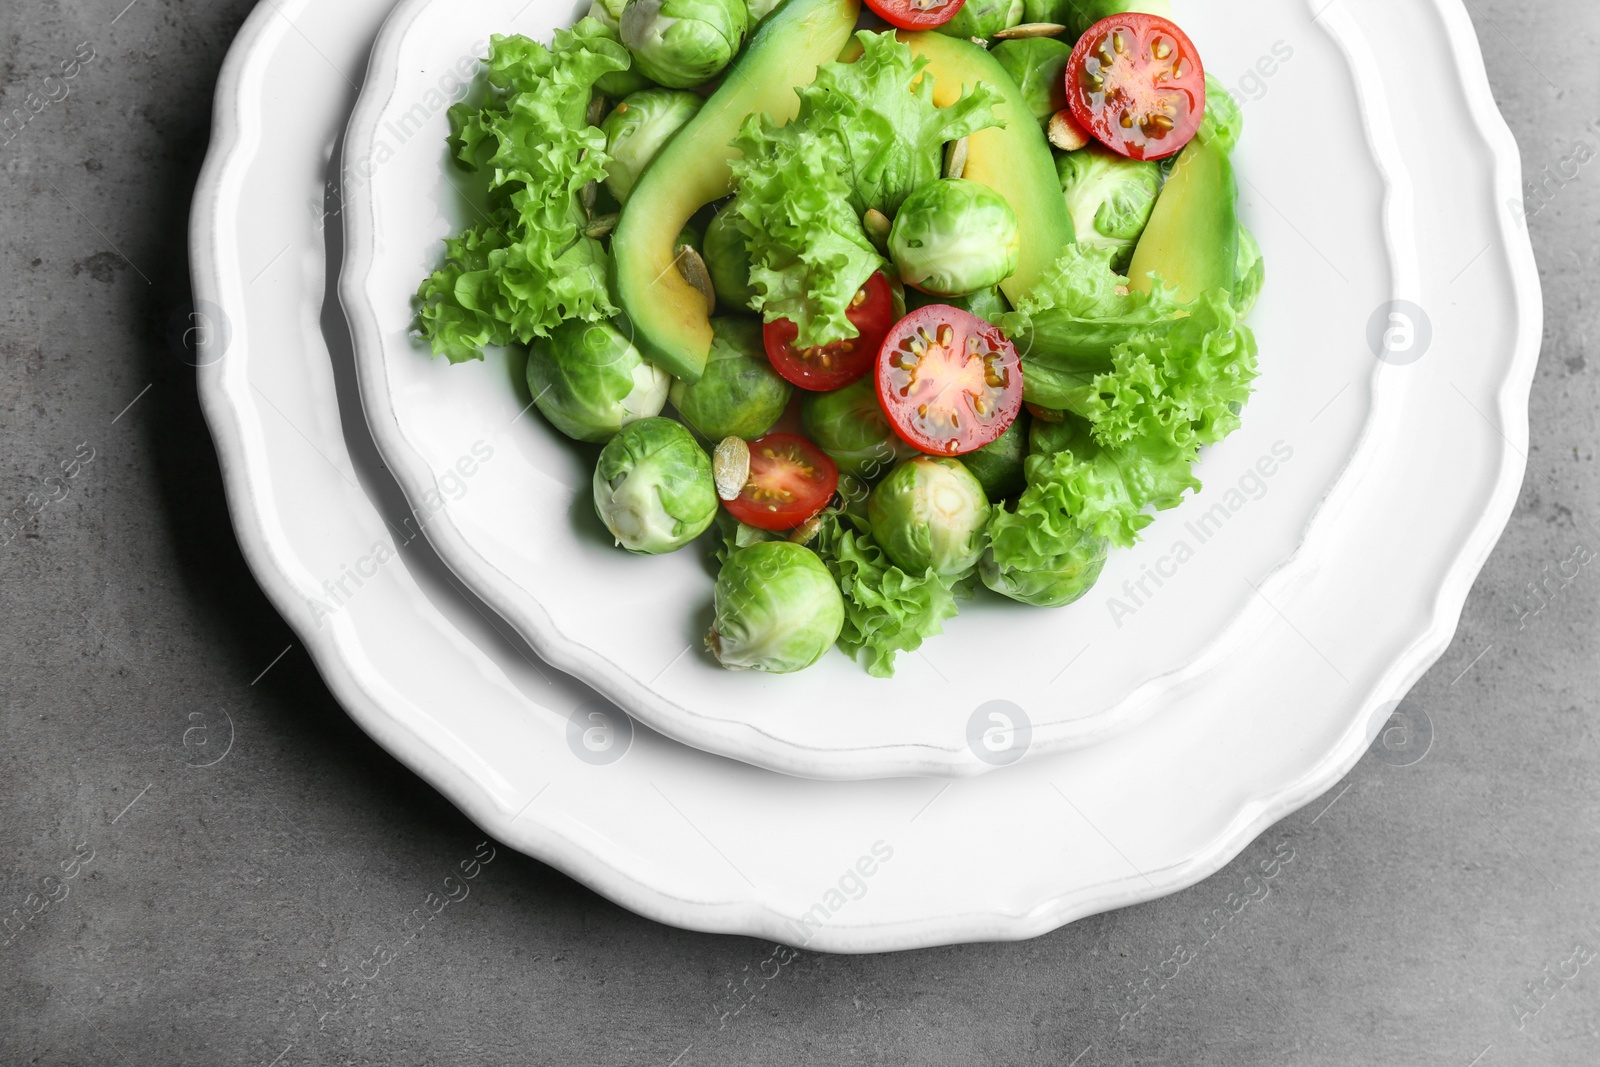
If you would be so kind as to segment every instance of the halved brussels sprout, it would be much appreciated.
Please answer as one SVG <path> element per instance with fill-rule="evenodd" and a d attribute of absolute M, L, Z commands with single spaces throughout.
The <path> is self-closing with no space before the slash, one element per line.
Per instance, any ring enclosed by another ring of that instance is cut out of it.
<path fill-rule="evenodd" d="M 931 569 L 940 577 L 957 578 L 969 573 L 983 555 L 990 506 L 981 482 L 956 458 L 919 456 L 903 463 L 874 489 L 867 503 L 872 535 L 894 563 L 909 574 L 920 575 Z"/>
<path fill-rule="evenodd" d="M 713 341 L 702 378 L 692 384 L 677 379 L 671 386 L 670 399 L 686 423 L 707 440 L 718 441 L 731 435 L 751 440 L 762 436 L 780 419 L 792 394 L 792 386 L 773 370 L 765 352 L 759 319 L 721 317 L 712 319 Z"/>
<path fill-rule="evenodd" d="M 1047 127 L 1051 116 L 1068 106 L 1065 81 L 1065 72 L 1073 47 L 1060 39 L 1046 38 L 1027 38 L 1003 41 L 991 48 L 991 53 L 1016 83 L 1029 109 L 1043 127 Z"/>
<path fill-rule="evenodd" d="M 621 36 L 641 74 L 671 88 L 694 88 L 715 78 L 739 52 L 749 28 L 749 11 L 745 0 L 629 0 L 621 16 Z"/>
<path fill-rule="evenodd" d="M 663 89 L 648 89 L 630 95 L 618 103 L 601 127 L 606 136 L 606 149 L 611 158 L 606 169 L 605 185 L 620 204 L 625 204 L 634 185 L 648 164 L 671 137 L 699 111 L 704 101 L 696 93 Z"/>
<path fill-rule="evenodd" d="M 709 457 L 685 427 L 669 418 L 655 417 L 628 424 L 602 449 L 592 482 L 597 513 L 621 547 L 639 554 L 661 554 L 679 549 L 708 529 L 719 509 Z"/>
<path fill-rule="evenodd" d="M 1030 416 L 1024 410 L 999 438 L 980 449 L 962 456 L 961 460 L 968 470 L 982 485 L 989 500 L 995 502 L 1020 494 L 1026 486 L 1025 463 L 1029 448 L 1027 426 Z"/>
<path fill-rule="evenodd" d="M 963 39 L 988 38 L 997 32 L 1021 24 L 1024 16 L 1024 0 L 967 0 L 953 18 L 935 29 L 938 33 Z"/>
<path fill-rule="evenodd" d="M 715 619 L 706 637 L 707 647 L 725 668 L 787 673 L 805 669 L 820 659 L 837 640 L 845 619 L 844 600 L 830 571 L 812 550 L 789 541 L 764 541 L 733 550 L 721 570 L 714 589 Z"/>
<path fill-rule="evenodd" d="M 807 392 L 802 399 L 802 432 L 833 459 L 841 472 L 871 481 L 881 475 L 904 456 L 913 452 L 891 429 L 877 396 L 875 385 L 870 376 L 840 389 L 825 393 Z"/>
<path fill-rule="evenodd" d="M 1097 581 L 1105 565 L 1109 542 L 1085 533 L 1065 551 L 1055 556 L 1044 566 L 1026 571 L 999 568 L 991 551 L 986 551 L 979 566 L 979 572 L 984 584 L 994 591 L 1017 601 L 1041 607 L 1060 607 L 1081 598 Z"/>
<path fill-rule="evenodd" d="M 963 179 L 940 179 L 923 183 L 907 197 L 896 216 L 889 238 L 890 255 L 903 281 L 928 293 L 955 296 L 996 285 L 1016 271 L 1020 252 L 1020 228 L 1015 212 L 1003 196 L 986 186 Z"/>
<path fill-rule="evenodd" d="M 728 310 L 751 312 L 756 291 L 750 283 L 751 262 L 744 236 L 735 225 L 735 216 L 730 203 L 717 213 L 707 227 L 702 254 L 712 280 L 720 304 Z"/>
<path fill-rule="evenodd" d="M 1162 186 L 1161 163 L 1128 159 L 1094 142 L 1082 149 L 1058 156 L 1057 171 L 1078 245 L 1116 250 L 1113 268 L 1124 271 L 1149 220 Z"/>
<path fill-rule="evenodd" d="M 1235 289 L 1232 294 L 1232 302 L 1240 318 L 1248 316 L 1258 299 L 1265 282 L 1264 260 L 1260 246 L 1253 234 L 1241 223 L 1238 228 L 1238 246 Z"/>
<path fill-rule="evenodd" d="M 570 320 L 555 328 L 548 338 L 535 338 L 531 345 L 526 370 L 527 383 L 538 409 L 559 431 L 579 441 L 605 442 L 629 423 L 659 414 L 666 402 L 671 378 L 667 373 L 645 360 L 628 338 L 609 322 L 592 323 Z"/>

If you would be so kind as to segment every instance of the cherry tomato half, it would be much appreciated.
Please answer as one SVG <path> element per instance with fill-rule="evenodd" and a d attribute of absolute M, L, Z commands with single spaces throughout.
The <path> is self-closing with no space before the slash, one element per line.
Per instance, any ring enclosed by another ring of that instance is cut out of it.
<path fill-rule="evenodd" d="M 798 527 L 826 507 L 837 489 L 839 474 L 834 461 L 817 446 L 802 436 L 786 433 L 773 433 L 750 443 L 750 472 L 740 496 L 723 504 L 735 518 L 748 525 L 771 531 L 784 531 Z"/>
<path fill-rule="evenodd" d="M 881 18 L 898 28 L 908 30 L 926 30 L 935 28 L 951 21 L 964 5 L 965 0 L 866 0 L 867 6 Z"/>
<path fill-rule="evenodd" d="M 1093 25 L 1077 42 L 1066 69 L 1066 91 L 1074 119 L 1107 147 L 1133 160 L 1156 160 L 1176 154 L 1193 138 L 1203 118 L 1206 92 L 1203 67 L 1197 50 L 1185 33 L 1170 21 L 1158 16 L 1132 12 L 1109 17 Z"/>
<path fill-rule="evenodd" d="M 918 309 L 901 320 L 885 338 L 877 363 L 875 379 L 880 402 L 894 430 L 905 442 L 927 454 L 951 456 L 972 452 L 998 439 L 1016 418 L 1023 403 L 1023 376 L 1018 352 L 999 329 L 967 312 L 951 306 L 935 304 Z"/>
<path fill-rule="evenodd" d="M 831 391 L 852 383 L 870 371 L 883 338 L 894 322 L 893 298 L 888 281 L 882 272 L 877 272 L 859 289 L 846 313 L 849 320 L 858 330 L 859 336 L 821 346 L 798 348 L 793 345 L 799 329 L 792 320 L 781 319 L 766 323 L 764 329 L 764 345 L 773 368 L 788 381 L 801 388 L 814 391 Z"/>

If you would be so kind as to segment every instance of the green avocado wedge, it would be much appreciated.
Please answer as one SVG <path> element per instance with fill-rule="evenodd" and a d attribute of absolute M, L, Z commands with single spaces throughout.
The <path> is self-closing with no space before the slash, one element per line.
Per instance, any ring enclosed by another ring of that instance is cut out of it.
<path fill-rule="evenodd" d="M 1238 247 L 1237 187 L 1234 171 L 1226 151 L 1217 139 L 1203 134 L 1194 138 L 1180 153 L 1135 250 L 1129 270 L 1129 289 L 1150 291 L 1153 276 L 1164 283 L 1177 288 L 1179 301 L 1187 303 L 1212 290 L 1234 291 Z"/>
<path fill-rule="evenodd" d="M 684 278 L 675 265 L 677 235 L 701 207 L 731 192 L 730 160 L 736 152 L 730 145 L 748 114 L 765 113 L 779 124 L 795 117 L 800 103 L 794 89 L 814 82 L 818 65 L 836 60 L 853 33 L 859 12 L 858 0 L 788 0 L 764 20 L 706 104 L 652 160 L 631 192 L 612 239 L 611 264 L 613 292 L 632 328 L 635 343 L 652 362 L 690 383 L 701 378 L 714 337 L 704 295 Z"/>
<path fill-rule="evenodd" d="M 1062 194 L 1050 146 L 1039 133 L 1039 124 L 1014 80 L 988 51 L 970 42 L 931 32 L 899 33 L 897 37 L 930 61 L 924 73 L 934 78 L 934 103 L 942 108 L 956 101 L 964 88 L 983 81 L 1004 96 L 994 113 L 1005 125 L 981 130 L 968 138 L 968 153 L 963 178 L 988 186 L 1007 200 L 1019 219 L 1023 220 L 1018 269 L 999 286 L 1013 303 L 1033 288 L 1075 236 Z"/>

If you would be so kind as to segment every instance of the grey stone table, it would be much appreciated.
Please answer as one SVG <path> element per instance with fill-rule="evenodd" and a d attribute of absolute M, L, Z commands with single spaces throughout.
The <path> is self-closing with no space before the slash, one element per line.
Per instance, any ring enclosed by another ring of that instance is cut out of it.
<path fill-rule="evenodd" d="M 348 721 L 247 572 L 232 534 L 191 370 L 172 356 L 165 325 L 186 299 L 185 212 L 207 141 L 212 81 L 251 0 L 7 0 L 0 9 L 0 80 L 6 114 L 37 92 L 49 102 L 22 127 L 0 133 L 0 507 L 36 512 L 0 560 L 0 916 L 14 916 L 0 951 L 0 1064 L 777 1064 L 782 1063 L 1314 1065 L 1381 1064 L 1600 1064 L 1600 759 L 1596 618 L 1600 597 L 1600 477 L 1595 470 L 1600 374 L 1586 362 L 1600 314 L 1595 288 L 1600 178 L 1588 165 L 1600 142 L 1600 9 L 1590 0 L 1469 0 L 1499 102 L 1521 142 L 1549 319 L 1534 396 L 1529 473 L 1510 526 L 1474 589 L 1454 644 L 1406 704 L 1433 739 L 1419 763 L 1374 750 L 1329 796 L 1271 829 L 1214 878 L 1167 899 L 1084 920 L 1036 940 L 869 957 L 779 956 L 768 943 L 679 932 L 633 916 L 543 865 L 501 849 L 463 899 L 380 969 L 371 961 L 447 871 L 472 856 L 482 834 Z M 230 715 L 237 739 L 221 763 L 199 768 L 185 731 L 216 722 Z M 1578 574 L 1535 613 L 1528 585 L 1575 567 Z M 1286 856 L 1266 895 L 1251 897 L 1248 869 Z M 1238 909 L 1209 942 L 1213 909 Z"/>

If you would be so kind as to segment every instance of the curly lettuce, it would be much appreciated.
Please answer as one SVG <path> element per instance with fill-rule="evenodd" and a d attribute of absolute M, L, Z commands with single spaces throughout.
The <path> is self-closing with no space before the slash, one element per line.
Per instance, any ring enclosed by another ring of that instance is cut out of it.
<path fill-rule="evenodd" d="M 1170 308 L 1170 317 L 1130 327 L 1124 339 L 1111 346 L 1106 369 L 1096 372 L 1084 366 L 1036 374 L 1037 352 L 1024 359 L 1024 382 L 1044 377 L 1053 405 L 1065 413 L 1061 423 L 1035 422 L 1025 471 L 1027 486 L 1013 507 L 997 510 L 989 525 L 990 548 L 980 569 L 985 583 L 998 592 L 1029 603 L 1058 605 L 1082 595 L 1098 576 L 1105 545 L 1132 546 L 1157 512 L 1178 505 L 1185 494 L 1202 486 L 1191 470 L 1202 446 L 1216 443 L 1235 429 L 1257 373 L 1255 337 L 1240 320 L 1227 292 L 1215 291 L 1179 308 L 1164 294 L 1140 303 L 1137 293 L 1122 297 L 1102 281 L 1072 293 L 1073 310 L 1123 312 L 1124 319 L 1149 313 L 1160 304 Z"/>
<path fill-rule="evenodd" d="M 1057 541 L 1071 540 L 1063 534 L 1062 516 L 1070 517 L 1074 527 L 1124 548 L 1136 543 L 1140 531 L 1153 520 L 1150 510 L 1164 510 L 1178 505 L 1185 490 L 1198 490 L 1201 484 L 1190 469 L 1198 455 L 1198 441 L 1188 424 L 1171 426 L 1169 432 L 1156 432 L 1118 446 L 1097 441 L 1092 423 L 1069 414 L 1061 424 L 1035 424 L 1031 454 L 1025 462 L 1027 485 L 1012 516 L 1035 522 L 1057 535 Z M 998 526 L 991 525 L 991 541 L 998 544 Z"/>
<path fill-rule="evenodd" d="M 797 345 L 821 345 L 858 336 L 844 313 L 858 290 L 883 263 L 860 222 L 868 209 L 891 215 L 917 186 L 940 176 L 942 145 L 998 123 L 992 112 L 1000 94 L 988 85 L 973 86 L 947 108 L 933 105 L 933 79 L 925 74 L 926 61 L 889 33 L 857 33 L 862 52 L 857 60 L 822 65 L 813 84 L 797 90 L 801 104 L 794 120 L 781 127 L 762 115 L 748 118 L 733 145 L 743 154 L 732 166 L 737 195 L 732 216 L 750 254 L 754 306 L 768 322 L 785 317 L 798 325 Z"/>
<path fill-rule="evenodd" d="M 521 36 L 493 36 L 486 62 L 487 97 L 481 106 L 462 103 L 450 108 L 451 147 L 461 166 L 486 175 L 490 203 L 477 223 L 445 242 L 444 264 L 424 281 L 417 292 L 417 326 L 436 354 L 457 362 L 482 358 L 484 346 L 528 342 L 570 319 L 596 322 L 617 313 L 607 291 L 605 253 L 599 242 L 582 234 L 588 220 L 579 196 L 585 184 L 605 178 L 605 135 L 586 118 L 594 83 L 605 74 L 629 68 L 629 53 L 599 21 L 586 17 L 571 30 L 557 30 L 551 48 Z"/>
<path fill-rule="evenodd" d="M 820 66 L 814 84 L 797 90 L 802 101 L 796 121 L 838 143 L 852 189 L 852 205 L 860 215 L 872 208 L 892 217 L 915 187 L 942 176 L 942 146 L 986 128 L 1003 125 L 992 113 L 1004 97 L 986 82 L 964 87 L 963 95 L 944 109 L 933 103 L 934 78 L 923 73 L 929 61 L 891 34 L 860 31 L 855 36 L 863 52 L 854 62 L 838 62 Z"/>
<path fill-rule="evenodd" d="M 739 195 L 730 206 L 733 223 L 745 239 L 751 262 L 752 306 L 768 320 L 789 319 L 798 326 L 797 346 L 825 344 L 858 335 L 846 314 L 856 293 L 883 264 L 850 204 L 850 191 L 836 147 L 795 122 L 779 128 L 764 116 L 750 116 L 733 143 L 744 156 L 731 164 Z"/>
<path fill-rule="evenodd" d="M 897 653 L 916 651 L 926 638 L 941 634 L 943 621 L 957 614 L 956 592 L 930 570 L 922 575 L 909 574 L 893 564 L 868 533 L 842 516 L 828 516 L 811 545 L 833 574 L 844 597 L 846 619 L 838 641 L 842 650 L 865 665 L 868 673 L 876 677 L 892 677 Z"/>
<path fill-rule="evenodd" d="M 1067 247 L 1033 290 L 1019 300 L 1013 311 L 999 317 L 999 323 L 1023 355 L 1025 398 L 1031 403 L 1051 409 L 1068 409 L 1091 388 L 1094 377 L 1111 369 L 1115 347 L 1132 339 L 1140 331 L 1175 318 L 1182 309 L 1173 289 L 1158 284 L 1148 292 L 1128 289 L 1127 279 L 1112 269 L 1117 250 L 1076 244 Z"/>
<path fill-rule="evenodd" d="M 1239 413 L 1251 394 L 1251 384 L 1257 376 L 1257 345 L 1253 332 L 1241 324 L 1227 292 L 1218 291 L 1206 294 L 1187 308 L 1189 314 L 1161 328 L 1141 331 L 1114 351 L 1112 371 L 1096 376 L 1086 397 L 1073 409 L 1091 422 L 1096 440 L 1113 446 L 1178 433 L 1191 433 L 1197 445 L 1216 444 L 1240 426 Z"/>

